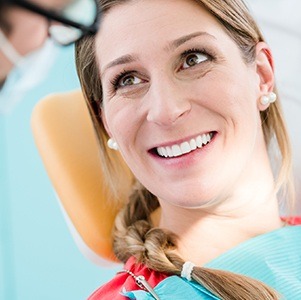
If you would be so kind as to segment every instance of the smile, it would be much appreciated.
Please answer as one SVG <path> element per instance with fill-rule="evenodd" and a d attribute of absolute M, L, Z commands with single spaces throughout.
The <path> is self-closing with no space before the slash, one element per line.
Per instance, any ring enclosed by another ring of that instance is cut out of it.
<path fill-rule="evenodd" d="M 169 158 L 176 157 L 189 153 L 197 149 L 199 149 L 210 143 L 215 133 L 211 132 L 209 133 L 200 135 L 195 138 L 190 139 L 189 141 L 185 141 L 180 144 L 175 144 L 170 146 L 164 147 L 158 147 L 156 148 L 157 154 L 161 157 Z"/>

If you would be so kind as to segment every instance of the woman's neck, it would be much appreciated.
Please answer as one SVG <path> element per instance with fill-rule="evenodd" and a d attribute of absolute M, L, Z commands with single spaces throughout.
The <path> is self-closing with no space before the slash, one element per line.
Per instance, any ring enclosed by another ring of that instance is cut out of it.
<path fill-rule="evenodd" d="M 255 236 L 269 232 L 282 227 L 283 224 L 279 216 L 279 212 L 277 200 L 275 195 L 261 193 L 257 190 L 258 194 L 256 198 L 255 195 L 244 196 L 240 193 L 240 205 L 235 197 L 226 200 L 216 208 L 208 209 L 205 211 L 201 209 L 190 209 L 178 207 L 170 208 L 168 203 L 161 203 L 162 210 L 159 226 L 169 230 L 178 235 L 178 251 L 184 260 L 189 260 L 198 265 L 203 265 L 241 243 Z"/>

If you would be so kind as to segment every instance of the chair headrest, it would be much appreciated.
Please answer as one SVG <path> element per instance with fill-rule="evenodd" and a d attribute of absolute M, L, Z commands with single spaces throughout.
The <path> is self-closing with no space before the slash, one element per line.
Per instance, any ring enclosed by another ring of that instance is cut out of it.
<path fill-rule="evenodd" d="M 37 104 L 32 115 L 32 127 L 35 141 L 47 172 L 64 209 L 72 223 L 82 239 L 91 250 L 103 258 L 115 261 L 115 257 L 112 250 L 112 230 L 115 217 L 118 209 L 111 204 L 112 200 L 106 190 L 98 151 L 98 146 L 90 116 L 81 91 L 75 91 L 62 94 L 55 94 L 48 96 Z"/>

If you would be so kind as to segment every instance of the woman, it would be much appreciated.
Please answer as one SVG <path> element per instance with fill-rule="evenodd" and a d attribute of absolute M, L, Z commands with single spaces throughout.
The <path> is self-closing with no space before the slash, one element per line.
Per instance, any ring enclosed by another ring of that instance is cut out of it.
<path fill-rule="evenodd" d="M 85 38 L 77 44 L 77 69 L 100 142 L 104 166 L 113 190 L 119 195 L 125 190 L 124 173 L 117 169 L 118 162 L 114 157 L 114 149 L 120 152 L 135 178 L 130 199 L 123 198 L 124 207 L 117 218 L 114 236 L 114 248 L 117 258 L 126 264 L 124 268 L 112 281 L 95 292 L 90 299 L 276 299 L 284 298 L 295 299 L 301 298 L 300 247 L 295 241 L 301 237 L 301 228 L 290 226 L 279 217 L 278 191 L 291 191 L 291 168 L 289 143 L 274 85 L 274 67 L 271 52 L 243 3 L 239 0 L 195 1 L 191 0 L 103 1 L 99 2 L 104 15 L 101 29 L 95 38 Z M 277 175 L 273 176 L 268 150 L 272 140 L 276 141 L 281 157 Z M 285 203 L 292 203 L 292 192 L 285 193 Z"/>

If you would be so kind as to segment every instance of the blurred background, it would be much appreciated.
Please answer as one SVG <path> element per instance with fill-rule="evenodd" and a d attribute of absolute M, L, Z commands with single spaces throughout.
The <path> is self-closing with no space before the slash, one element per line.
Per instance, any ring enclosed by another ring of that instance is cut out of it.
<path fill-rule="evenodd" d="M 75 244 L 66 224 L 56 197 L 43 166 L 33 140 L 30 124 L 31 113 L 36 103 L 46 95 L 55 92 L 62 92 L 79 88 L 74 62 L 73 46 L 65 48 L 55 48 L 51 55 L 52 63 L 47 71 L 47 75 L 34 88 L 29 91 L 14 105 L 7 105 L 7 109 L 0 116 L 0 300 L 35 300 L 39 299 L 50 300 L 58 300 L 65 299 L 80 300 L 85 299 L 98 287 L 113 276 L 117 270 L 111 269 L 105 269 L 94 265 L 83 256 Z"/>
<path fill-rule="evenodd" d="M 28 92 L 20 94 L 17 100 L 9 105 L 2 105 L 0 116 L 0 300 L 34 300 L 38 299 L 49 300 L 59 300 L 66 299 L 79 300 L 86 299 L 91 292 L 114 275 L 117 269 L 107 269 L 94 265 L 82 255 L 75 244 L 66 224 L 51 184 L 44 169 L 33 140 L 30 124 L 31 113 L 36 103 L 47 94 L 72 90 L 79 87 L 74 64 L 73 45 L 66 48 L 52 48 L 51 54 L 48 54 L 49 65 L 44 71 L 44 75 Z M 301 150 L 301 128 L 300 124 L 301 100 L 299 89 L 301 85 L 301 79 L 299 72 L 301 65 L 301 20 L 298 14 L 301 7 L 300 0 L 248 0 L 249 5 L 260 24 L 274 53 L 276 65 L 276 73 L 280 92 L 294 148 L 294 163 L 297 182 L 301 182 Z M 298 199 L 300 199 L 300 186 L 298 186 Z"/>

